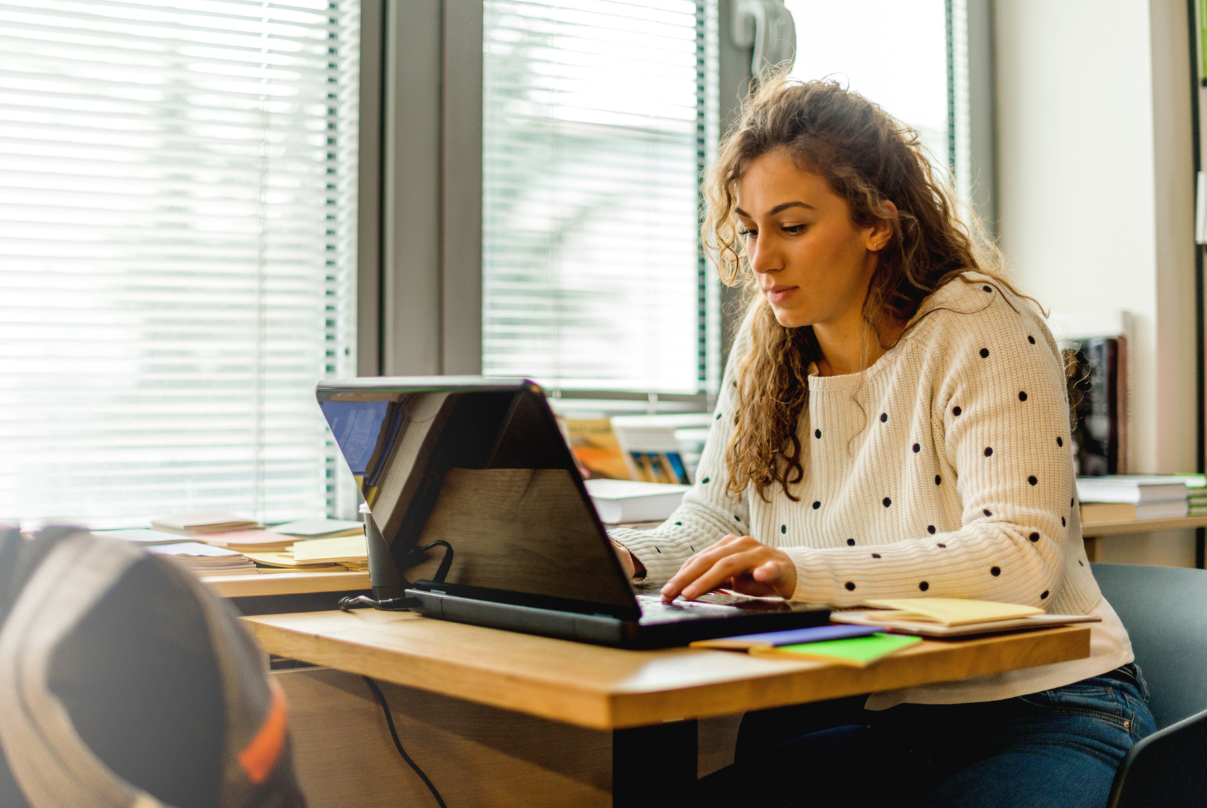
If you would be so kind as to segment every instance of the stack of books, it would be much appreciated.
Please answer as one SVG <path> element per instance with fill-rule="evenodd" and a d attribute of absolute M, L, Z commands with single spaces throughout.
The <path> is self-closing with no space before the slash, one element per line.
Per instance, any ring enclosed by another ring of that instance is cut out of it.
<path fill-rule="evenodd" d="M 1188 492 L 1188 510 L 1190 516 L 1207 515 L 1207 475 L 1201 474 L 1183 474 L 1177 476 L 1185 482 Z"/>
<path fill-rule="evenodd" d="M 1174 475 L 1162 476 L 1113 475 L 1109 476 L 1078 478 L 1076 482 L 1078 498 L 1081 503 L 1081 516 L 1083 523 L 1186 517 L 1190 511 L 1186 478 Z"/>
<path fill-rule="evenodd" d="M 142 545 L 150 551 L 175 558 L 196 574 L 204 575 L 270 572 L 367 570 L 367 555 L 363 523 L 340 520 L 313 519 L 287 523 L 266 531 L 255 521 L 225 512 L 203 512 L 168 516 L 153 520 L 151 529 L 97 531 L 97 535 L 110 537 Z M 338 547 L 328 548 L 321 542 L 344 542 Z M 309 548 L 297 556 L 294 549 L 298 544 Z"/>
<path fill-rule="evenodd" d="M 197 542 L 179 542 L 171 544 L 157 544 L 147 548 L 149 552 L 170 558 L 198 576 L 253 574 L 257 571 L 254 563 L 242 553 Z"/>

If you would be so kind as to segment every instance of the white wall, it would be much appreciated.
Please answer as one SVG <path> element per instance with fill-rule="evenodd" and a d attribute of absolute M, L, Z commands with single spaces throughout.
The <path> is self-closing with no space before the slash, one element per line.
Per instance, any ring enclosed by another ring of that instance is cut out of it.
<path fill-rule="evenodd" d="M 1145 474 L 1195 470 L 1195 400 L 1193 178 L 1187 14 L 1185 0 L 1000 0 L 994 5 L 997 143 L 997 209 L 1002 248 L 1017 280 L 1045 306 L 1060 309 L 1125 309 L 1132 313 L 1135 326 L 1132 371 L 1132 469 Z M 1103 539 L 1104 560 L 1193 565 L 1193 535 L 1187 532 Z"/>

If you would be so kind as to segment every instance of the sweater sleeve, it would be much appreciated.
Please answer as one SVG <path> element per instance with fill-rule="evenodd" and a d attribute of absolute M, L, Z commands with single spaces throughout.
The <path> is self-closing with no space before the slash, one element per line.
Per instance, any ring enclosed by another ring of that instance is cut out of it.
<path fill-rule="evenodd" d="M 1059 351 L 1043 323 L 1019 300 L 1007 297 L 995 286 L 977 284 L 977 291 L 993 297 L 983 312 L 947 311 L 933 315 L 945 318 L 934 339 L 931 418 L 937 441 L 938 465 L 951 480 L 963 505 L 960 529 L 935 535 L 873 537 L 873 547 L 821 549 L 788 548 L 797 568 L 797 584 L 793 599 L 853 606 L 870 599 L 926 596 L 972 598 L 1046 607 L 1061 577 L 1075 496 L 1066 391 Z"/>
<path fill-rule="evenodd" d="M 734 368 L 749 344 L 749 319 L 743 325 L 732 349 L 722 381 L 712 424 L 696 471 L 694 484 L 685 494 L 681 505 L 663 524 L 652 530 L 613 528 L 608 530 L 609 536 L 630 551 L 646 568 L 646 582 L 660 585 L 674 576 L 687 558 L 730 534 L 749 535 L 749 507 L 744 495 L 727 494 L 728 478 L 726 451 L 733 429 L 738 400 Z"/>

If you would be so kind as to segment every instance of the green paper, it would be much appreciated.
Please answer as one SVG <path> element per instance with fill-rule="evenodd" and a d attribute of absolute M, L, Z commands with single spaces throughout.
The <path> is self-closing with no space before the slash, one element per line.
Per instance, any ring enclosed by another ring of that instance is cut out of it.
<path fill-rule="evenodd" d="M 921 637 L 880 633 L 868 636 L 783 646 L 776 650 L 783 652 L 797 652 L 814 656 L 823 656 L 850 660 L 862 664 L 866 664 L 905 647 L 921 641 Z"/>

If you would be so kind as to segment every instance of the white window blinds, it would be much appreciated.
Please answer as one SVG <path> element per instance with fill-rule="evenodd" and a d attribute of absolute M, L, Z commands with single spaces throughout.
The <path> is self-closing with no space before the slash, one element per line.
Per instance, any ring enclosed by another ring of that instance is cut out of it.
<path fill-rule="evenodd" d="M 695 392 L 704 386 L 706 332 L 703 277 L 697 249 L 698 181 L 704 155 L 704 0 L 485 0 L 484 108 L 483 363 L 487 375 L 529 376 L 554 389 Z"/>
<path fill-rule="evenodd" d="M 24 0 L 0 3 L 0 401 L 0 519 L 71 518 L 101 526 L 184 510 L 229 509 L 269 521 L 321 514 L 332 506 L 335 460 L 312 390 L 320 376 L 353 374 L 359 11 L 353 0 Z"/>

